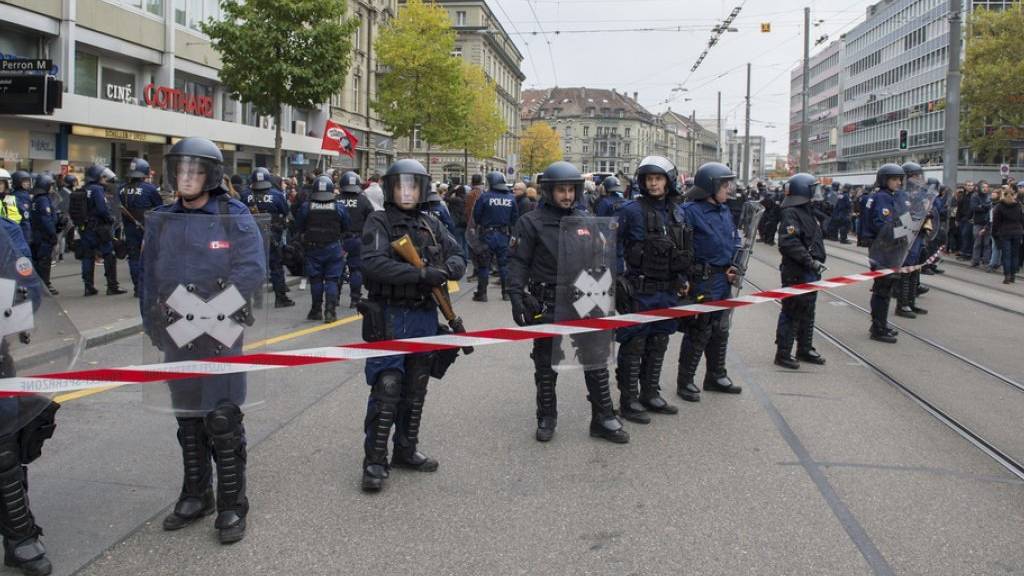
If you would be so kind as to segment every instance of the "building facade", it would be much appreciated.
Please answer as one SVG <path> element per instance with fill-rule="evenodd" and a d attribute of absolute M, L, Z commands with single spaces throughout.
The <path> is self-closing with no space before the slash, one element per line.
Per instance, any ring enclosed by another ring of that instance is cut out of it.
<path fill-rule="evenodd" d="M 668 157 L 673 161 L 684 178 L 692 176 L 701 165 L 708 162 L 717 161 L 718 144 L 716 130 L 704 126 L 695 119 L 695 112 L 688 117 L 673 111 L 669 108 L 660 118 L 666 131 L 670 138 L 674 138 L 676 154 Z"/>
<path fill-rule="evenodd" d="M 741 182 L 744 176 L 743 166 L 745 143 L 745 138 L 734 129 L 726 131 L 726 140 L 723 149 L 724 163 L 731 168 Z M 764 136 L 750 135 L 750 148 L 748 182 L 767 179 L 766 154 L 765 146 L 767 141 Z"/>
<path fill-rule="evenodd" d="M 833 173 L 837 171 L 840 109 L 840 80 L 842 49 L 842 41 L 835 41 L 810 59 L 809 65 L 808 114 L 809 136 L 809 156 L 808 169 L 813 173 Z M 803 68 L 801 63 L 791 73 L 791 85 L 789 156 L 791 165 L 799 166 L 801 128 L 802 124 Z"/>
<path fill-rule="evenodd" d="M 229 172 L 247 173 L 255 167 L 273 164 L 274 118 L 258 116 L 251 106 L 233 100 L 219 81 L 220 58 L 199 29 L 199 22 L 220 16 L 218 0 L 0 0 L 0 58 L 44 58 L 53 60 L 52 73 L 64 82 L 63 106 L 51 116 L 6 116 L 0 128 L 0 158 L 5 169 L 78 173 L 92 163 L 106 164 L 123 174 L 132 157 L 147 157 L 159 177 L 164 153 L 181 137 L 200 136 L 216 141 L 224 153 Z M 321 135 L 328 113 L 327 105 L 314 110 L 285 109 L 283 113 L 283 173 L 290 175 L 316 166 L 321 154 Z"/>
<path fill-rule="evenodd" d="M 351 62 L 344 85 L 341 90 L 329 100 L 330 118 L 346 127 L 358 140 L 355 157 L 341 155 L 331 159 L 330 166 L 342 169 L 354 169 L 365 177 L 375 173 L 382 174 L 395 159 L 396 146 L 391 134 L 378 118 L 370 103 L 376 98 L 377 78 L 377 63 L 374 44 L 384 24 L 397 14 L 398 0 L 347 0 L 348 15 L 358 18 L 359 26 L 352 38 L 353 52 Z"/>
<path fill-rule="evenodd" d="M 521 88 L 525 76 L 521 70 L 523 56 L 485 0 L 435 0 L 435 3 L 447 10 L 457 35 L 453 55 L 481 67 L 487 78 L 496 84 L 498 111 L 508 127 L 497 143 L 494 155 L 488 158 L 475 158 L 467 155 L 465 151 L 440 148 L 416 137 L 403 139 L 402 155 L 418 159 L 428 168 L 434 180 L 448 180 L 454 177 L 465 178 L 467 174 L 484 174 L 491 171 L 499 171 L 510 175 L 515 172 L 517 161 Z"/>

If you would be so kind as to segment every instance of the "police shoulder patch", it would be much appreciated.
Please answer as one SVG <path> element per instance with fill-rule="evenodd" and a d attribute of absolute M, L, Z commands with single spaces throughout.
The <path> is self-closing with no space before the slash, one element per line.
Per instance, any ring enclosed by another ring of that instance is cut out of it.
<path fill-rule="evenodd" d="M 889 208 L 883 208 L 882 211 L 883 216 L 886 216 L 890 215 L 891 212 Z"/>
<path fill-rule="evenodd" d="M 795 235 L 797 231 L 796 227 L 792 225 L 791 225 L 787 227 L 787 233 L 790 235 Z"/>

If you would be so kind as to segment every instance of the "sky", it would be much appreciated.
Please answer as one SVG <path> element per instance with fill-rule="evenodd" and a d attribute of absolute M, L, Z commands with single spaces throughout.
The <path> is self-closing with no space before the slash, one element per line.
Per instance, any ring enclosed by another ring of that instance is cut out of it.
<path fill-rule="evenodd" d="M 695 110 L 698 118 L 715 118 L 718 91 L 722 91 L 722 112 L 725 128 L 738 128 L 743 135 L 747 61 L 751 63 L 751 134 L 766 136 L 768 153 L 787 154 L 790 72 L 803 57 L 803 7 L 810 6 L 812 55 L 864 20 L 867 7 L 878 0 L 486 0 L 523 54 L 524 89 L 581 86 L 639 93 L 639 102 L 653 113 L 669 108 L 687 114 Z M 739 31 L 724 33 L 694 72 L 690 71 L 712 36 L 711 29 L 737 7 L 742 7 L 732 26 Z M 771 33 L 761 33 L 762 22 L 771 23 Z M 829 38 L 814 48 L 814 43 L 825 34 Z"/>

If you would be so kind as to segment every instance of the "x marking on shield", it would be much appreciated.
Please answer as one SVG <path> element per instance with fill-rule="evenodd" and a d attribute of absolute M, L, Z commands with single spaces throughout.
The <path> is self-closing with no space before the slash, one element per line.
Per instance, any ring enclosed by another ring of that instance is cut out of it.
<path fill-rule="evenodd" d="M 226 347 L 232 347 L 244 331 L 244 327 L 232 317 L 246 305 L 246 300 L 234 285 L 229 286 L 209 300 L 204 300 L 188 290 L 185 286 L 179 285 L 166 301 L 167 306 L 181 317 L 167 327 L 167 332 L 180 349 L 206 333 Z"/>

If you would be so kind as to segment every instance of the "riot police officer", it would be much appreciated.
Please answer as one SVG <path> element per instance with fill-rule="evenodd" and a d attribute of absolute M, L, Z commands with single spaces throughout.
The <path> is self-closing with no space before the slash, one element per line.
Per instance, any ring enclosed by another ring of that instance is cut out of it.
<path fill-rule="evenodd" d="M 287 218 L 290 213 L 288 203 L 283 193 L 273 185 L 274 176 L 265 167 L 257 167 L 250 176 L 250 188 L 252 192 L 255 205 L 260 213 L 271 215 L 271 230 L 269 262 L 270 279 L 276 296 L 275 301 L 275 307 L 280 308 L 294 306 L 295 302 L 288 297 L 282 258 L 283 242 L 283 235 L 287 222 Z"/>
<path fill-rule="evenodd" d="M 811 174 L 799 173 L 789 179 L 787 194 L 782 203 L 779 248 L 782 258 L 780 266 L 782 286 L 788 286 L 820 280 L 825 267 L 826 256 L 822 230 L 808 207 L 818 185 L 816 180 Z M 826 362 L 813 347 L 813 333 L 817 292 L 811 292 L 783 299 L 777 326 L 776 339 L 777 350 L 774 363 L 785 368 L 798 369 L 800 361 L 821 365 Z M 794 339 L 797 343 L 796 359 L 792 355 Z"/>
<path fill-rule="evenodd" d="M 668 199 L 677 189 L 677 169 L 667 158 L 657 156 L 643 158 L 635 174 L 640 192 L 639 198 L 625 204 L 616 212 L 619 222 L 619 248 L 625 263 L 624 281 L 620 282 L 617 297 L 619 313 L 631 313 L 676 306 L 686 291 L 687 277 L 692 259 L 692 232 Z M 620 415 L 629 421 L 646 424 L 650 422 L 649 412 L 675 414 L 679 410 L 660 396 L 660 377 L 670 336 L 677 329 L 678 321 L 664 320 L 616 330 L 616 339 L 619 343 L 616 373 L 617 386 L 620 392 Z"/>
<path fill-rule="evenodd" d="M 901 263 L 893 259 L 902 255 L 893 253 L 901 251 L 898 242 L 885 242 L 894 240 L 892 230 L 899 216 L 896 204 L 896 195 L 904 186 L 905 172 L 898 164 L 885 164 L 876 172 L 876 182 L 877 190 L 867 202 L 862 223 L 862 237 L 858 239 L 877 249 L 878 254 L 871 254 L 871 265 L 873 269 L 885 264 L 884 259 L 896 266 Z M 887 326 L 888 310 L 894 286 L 898 284 L 899 278 L 896 273 L 873 280 L 871 302 L 871 321 L 870 335 L 871 339 L 887 343 L 897 343 L 897 331 Z"/>
<path fill-rule="evenodd" d="M 508 300 L 507 286 L 508 266 L 508 248 L 512 228 L 518 217 L 518 209 L 513 195 L 509 189 L 504 176 L 501 172 L 494 171 L 487 174 L 487 182 L 489 189 L 478 198 L 473 208 L 473 220 L 477 227 L 479 237 L 485 245 L 487 253 L 476 270 L 478 279 L 477 290 L 473 297 L 474 301 L 487 302 L 487 286 L 492 262 L 496 261 L 500 274 L 502 300 Z"/>
<path fill-rule="evenodd" d="M 15 206 L 20 216 L 20 220 L 16 222 L 20 227 L 24 237 L 28 240 L 32 239 L 31 222 L 31 191 L 33 187 L 33 179 L 30 173 L 22 170 L 18 170 L 11 175 L 12 185 L 11 199 L 7 201 Z"/>
<path fill-rule="evenodd" d="M 436 335 L 438 331 L 437 305 L 430 294 L 434 288 L 446 289 L 448 280 L 461 278 L 465 270 L 465 260 L 459 244 L 436 218 L 423 213 L 430 188 L 430 175 L 417 160 L 405 159 L 396 162 L 388 169 L 383 179 L 385 210 L 372 212 L 366 218 L 362 243 L 365 279 L 370 297 L 358 306 L 363 316 L 363 335 L 366 340 L 400 339 Z M 418 450 L 419 436 L 428 382 L 440 353 L 419 353 L 366 359 L 366 381 L 371 388 L 365 421 L 365 433 L 362 487 L 364 491 L 380 491 L 391 468 L 403 468 L 426 472 L 436 471 L 439 463 Z M 398 255 L 391 243 L 408 236 L 425 267 L 418 268 Z M 393 454 L 389 466 L 387 442 L 393 425 L 395 429 Z"/>
<path fill-rule="evenodd" d="M 613 176 L 608 176 L 602 180 L 601 184 L 604 189 L 605 193 L 596 204 L 595 214 L 599 217 L 610 217 L 614 216 L 616 211 L 627 201 L 624 195 L 624 188 L 617 177 Z"/>
<path fill-rule="evenodd" d="M 117 261 L 114 253 L 112 229 L 115 220 L 109 211 L 105 195 L 107 182 L 113 177 L 113 172 L 101 165 L 95 164 L 87 169 L 85 175 L 86 185 L 77 195 L 72 193 L 70 213 L 78 228 L 80 238 L 81 272 L 85 288 L 85 296 L 91 296 L 98 293 L 94 285 L 95 253 L 102 254 L 108 295 L 123 294 L 127 291 L 120 288 L 117 278 Z"/>
<path fill-rule="evenodd" d="M 919 270 L 912 272 L 903 272 L 898 275 L 897 288 L 897 305 L 895 311 L 896 316 L 914 319 L 919 315 L 928 314 L 927 310 L 917 306 L 916 301 L 919 291 L 921 274 Z M 923 169 L 920 165 L 914 162 L 906 162 L 901 166 L 905 175 L 905 188 L 897 194 L 897 200 L 906 203 L 910 202 L 911 196 L 919 196 L 926 187 L 927 183 Z M 910 266 L 919 264 L 921 255 L 924 250 L 924 235 L 918 234 L 912 243 L 903 265 Z"/>
<path fill-rule="evenodd" d="M 731 291 L 730 286 L 736 280 L 738 269 L 732 264 L 741 241 L 729 210 L 728 200 L 734 193 L 736 176 L 728 166 L 712 162 L 703 165 L 696 171 L 694 186 L 688 195 L 689 201 L 681 207 L 687 224 L 693 229 L 694 263 L 691 269 L 689 295 L 698 303 L 729 298 Z M 726 356 L 731 315 L 726 311 L 718 311 L 680 320 L 680 328 L 684 333 L 678 368 L 677 394 L 685 400 L 697 403 L 700 399 L 701 389 L 694 384 L 694 377 L 702 355 L 706 354 L 707 359 L 703 390 L 736 394 L 741 393 L 741 387 L 733 383 L 726 373 Z"/>
<path fill-rule="evenodd" d="M 558 287 L 559 261 L 558 253 L 560 222 L 564 217 L 585 215 L 577 207 L 577 196 L 583 192 L 583 177 L 572 164 L 560 160 L 547 167 L 540 182 L 542 198 L 538 206 L 517 221 L 509 268 L 509 293 L 514 321 L 521 326 L 553 321 Z M 536 439 L 541 442 L 551 441 L 557 424 L 557 407 L 556 386 L 558 373 L 552 367 L 554 354 L 558 352 L 552 339 L 535 339 L 531 356 L 535 370 L 537 431 Z M 610 391 L 610 376 L 606 366 L 585 369 L 584 376 L 592 409 L 589 435 L 618 443 L 628 443 L 629 435 L 615 414 Z"/>
<path fill-rule="evenodd" d="M 223 185 L 223 155 L 214 143 L 207 139 L 191 137 L 174 144 L 164 158 L 166 183 L 178 197 L 173 204 L 157 207 L 147 216 L 140 287 L 140 302 L 145 330 L 167 363 L 242 353 L 244 327 L 256 322 L 250 306 L 266 282 L 266 257 L 261 233 L 247 207 L 229 196 Z M 217 511 L 215 523 L 220 543 L 234 543 L 244 538 L 249 504 L 246 493 L 246 439 L 242 409 L 248 397 L 247 376 L 244 372 L 170 381 L 164 390 L 143 390 L 147 393 L 170 394 L 170 407 L 178 421 L 177 437 L 182 450 L 184 476 L 181 492 L 173 511 L 163 519 L 163 529 L 173 532 Z M 231 342 L 207 332 L 183 337 L 169 329 L 179 320 L 187 320 L 191 315 L 182 310 L 181 318 L 172 318 L 170 310 L 179 310 L 180 293 L 186 293 L 203 300 L 208 307 L 215 296 L 230 293 L 242 303 L 229 318 L 217 318 L 241 329 Z M 217 475 L 216 498 L 212 484 L 214 466 Z"/>
<path fill-rule="evenodd" d="M 141 264 L 141 249 L 144 230 L 144 219 L 147 211 L 162 205 L 163 201 L 157 188 L 146 180 L 150 175 L 150 165 L 144 158 L 134 158 L 129 165 L 128 180 L 118 192 L 121 208 L 125 216 L 123 220 L 130 275 L 133 283 L 135 297 L 138 297 L 138 288 L 140 281 L 139 272 Z"/>
<path fill-rule="evenodd" d="M 54 179 L 49 174 L 41 173 L 36 176 L 32 192 L 32 205 L 33 235 L 31 243 L 33 265 L 38 275 L 52 295 L 57 295 L 58 291 L 53 287 L 50 280 L 53 250 L 57 242 L 57 227 L 58 215 L 51 202 L 50 194 L 54 185 Z"/>
<path fill-rule="evenodd" d="M 375 210 L 372 203 L 363 191 L 359 176 L 355 172 L 349 171 L 341 175 L 339 182 L 340 186 L 340 202 L 344 205 L 349 217 L 349 226 L 343 233 L 342 246 L 345 258 L 344 264 L 348 271 L 348 280 L 350 288 L 350 308 L 355 308 L 360 300 L 363 281 L 361 252 L 362 248 L 361 239 L 366 218 Z"/>
<path fill-rule="evenodd" d="M 313 191 L 300 209 L 297 221 L 297 229 L 302 235 L 305 252 L 305 268 L 311 288 L 312 305 L 307 320 L 323 320 L 327 323 L 336 322 L 340 288 L 339 282 L 344 266 L 342 239 L 349 226 L 349 217 L 343 204 L 335 198 L 333 181 L 327 176 L 319 176 L 314 182 Z"/>
<path fill-rule="evenodd" d="M 833 208 L 832 217 L 832 224 L 836 231 L 837 238 L 841 244 L 850 244 L 848 237 L 850 227 L 851 215 L 853 206 L 850 194 L 851 186 L 847 184 L 842 186 Z"/>

